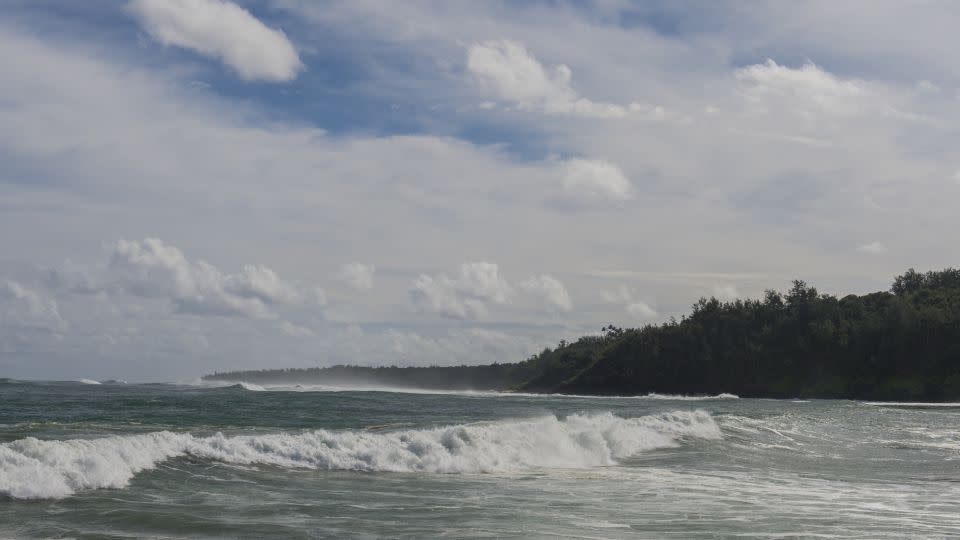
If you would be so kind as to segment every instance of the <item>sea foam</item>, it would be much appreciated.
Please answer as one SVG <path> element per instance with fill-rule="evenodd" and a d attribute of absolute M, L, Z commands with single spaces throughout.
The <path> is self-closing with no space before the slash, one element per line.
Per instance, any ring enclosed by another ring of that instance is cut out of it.
<path fill-rule="evenodd" d="M 447 395 L 459 395 L 475 397 L 504 397 L 561 398 L 604 399 L 629 399 L 683 401 L 706 401 L 740 399 L 737 395 L 730 393 L 722 393 L 714 395 L 691 395 L 651 393 L 639 395 L 597 395 L 554 393 L 536 393 L 490 390 L 471 390 L 437 389 L 373 385 L 331 385 L 290 383 L 286 384 L 256 384 L 243 381 L 211 380 L 195 380 L 184 384 L 209 388 L 240 388 L 251 391 L 292 392 L 377 392 Z"/>
<path fill-rule="evenodd" d="M 23 499 L 63 498 L 82 490 L 125 487 L 136 474 L 169 459 L 184 455 L 235 464 L 330 470 L 453 473 L 479 473 L 554 468 L 583 468 L 614 465 L 620 460 L 651 449 L 677 446 L 684 438 L 721 439 L 721 431 L 707 411 L 680 411 L 633 418 L 622 418 L 609 413 L 571 415 L 563 419 L 553 416 L 390 432 L 313 430 L 309 432 L 243 436 L 216 435 L 204 437 L 166 431 L 136 435 L 58 441 L 27 438 L 0 445 L 0 494 Z"/>
<path fill-rule="evenodd" d="M 731 393 L 722 393 L 715 395 L 682 395 L 666 394 L 650 393 L 641 397 L 649 399 L 681 401 L 696 401 L 719 400 L 739 399 L 739 396 Z"/>

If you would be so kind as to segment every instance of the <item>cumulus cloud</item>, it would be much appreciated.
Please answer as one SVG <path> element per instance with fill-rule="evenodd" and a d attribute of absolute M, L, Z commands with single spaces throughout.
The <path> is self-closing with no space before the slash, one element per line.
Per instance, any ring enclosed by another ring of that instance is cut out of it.
<path fill-rule="evenodd" d="M 282 31 L 268 27 L 243 8 L 227 0 L 133 0 L 126 6 L 151 37 L 160 43 L 190 49 L 202 55 L 218 59 L 235 70 L 240 77 L 247 80 L 288 81 L 294 78 L 303 66 L 293 45 Z"/>
<path fill-rule="evenodd" d="M 656 310 L 646 303 L 642 301 L 635 301 L 626 305 L 626 312 L 632 316 L 642 320 L 646 320 L 655 318 L 659 315 Z"/>
<path fill-rule="evenodd" d="M 462 265 L 460 278 L 458 284 L 461 290 L 474 297 L 501 304 L 507 302 L 512 290 L 507 281 L 500 276 L 498 264 L 486 262 L 471 262 Z"/>
<path fill-rule="evenodd" d="M 437 275 L 421 274 L 414 282 L 409 294 L 415 306 L 422 310 L 460 319 L 479 318 L 486 316 L 489 303 L 506 304 L 512 294 L 512 289 L 507 281 L 500 276 L 498 264 L 486 262 L 470 262 L 461 265 L 459 277 L 451 278 L 443 274 Z"/>
<path fill-rule="evenodd" d="M 369 290 L 373 288 L 373 283 L 375 271 L 375 266 L 371 264 L 351 263 L 343 266 L 338 275 L 339 279 L 355 290 Z"/>
<path fill-rule="evenodd" d="M 874 241 L 866 244 L 861 245 L 857 247 L 857 251 L 870 254 L 877 255 L 881 254 L 886 253 L 887 249 L 885 245 L 878 241 Z"/>
<path fill-rule="evenodd" d="M 713 296 L 722 301 L 731 301 L 739 298 L 739 293 L 735 286 L 731 285 L 718 285 L 713 288 Z"/>
<path fill-rule="evenodd" d="M 165 244 L 159 239 L 149 238 L 142 241 L 119 241 L 113 246 L 108 271 L 112 287 L 134 295 L 169 299 L 179 312 L 200 315 L 228 315 L 258 318 L 275 318 L 269 306 L 297 302 L 300 296 L 293 286 L 282 281 L 274 271 L 264 266 L 246 265 L 236 274 L 226 274 L 205 261 L 189 261 L 178 248 Z"/>
<path fill-rule="evenodd" d="M 243 297 L 256 298 L 266 303 L 275 303 L 280 304 L 297 302 L 300 294 L 290 285 L 281 280 L 277 274 L 271 269 L 261 265 L 244 265 L 240 273 L 225 276 L 224 289 L 231 294 Z"/>
<path fill-rule="evenodd" d="M 545 302 L 552 309 L 567 312 L 571 311 L 573 307 L 571 299 L 569 294 L 563 283 L 551 276 L 546 274 L 531 277 L 519 284 L 519 288 L 526 292 L 536 296 Z"/>
<path fill-rule="evenodd" d="M 62 328 L 65 323 L 60 314 L 57 303 L 52 299 L 15 281 L 6 280 L 0 288 L 0 327 L 20 329 L 49 330 L 56 330 Z"/>
<path fill-rule="evenodd" d="M 574 159 L 564 162 L 561 166 L 561 172 L 563 180 L 563 192 L 568 201 L 581 203 L 585 202 L 594 203 L 608 201 L 624 201 L 633 197 L 633 185 L 618 166 L 605 161 L 582 159 Z"/>
<path fill-rule="evenodd" d="M 858 99 L 868 94 L 867 89 L 864 83 L 854 80 L 842 79 L 820 68 L 812 63 L 808 63 L 798 68 L 790 68 L 769 59 L 763 63 L 746 66 L 735 71 L 734 76 L 741 83 L 744 94 L 749 98 L 756 100 L 771 98 L 783 98 L 800 107 L 815 107 L 827 112 L 850 113 L 859 109 Z"/>
<path fill-rule="evenodd" d="M 623 303 L 630 302 L 634 295 L 632 290 L 622 284 L 621 286 L 614 290 L 605 290 L 600 293 L 602 299 L 608 303 Z"/>
<path fill-rule="evenodd" d="M 468 49 L 467 68 L 481 84 L 497 98 L 527 110 L 536 110 L 555 115 L 569 115 L 599 118 L 621 118 L 631 112 L 632 107 L 591 101 L 578 95 L 571 85 L 572 71 L 568 66 L 561 64 L 548 69 L 520 43 L 509 40 L 493 40 L 475 44 Z"/>
<path fill-rule="evenodd" d="M 659 314 L 651 305 L 644 301 L 637 298 L 637 294 L 634 290 L 622 285 L 615 290 L 611 291 L 601 291 L 601 297 L 605 302 L 613 304 L 622 304 L 626 312 L 632 317 L 644 320 L 657 318 Z"/>
<path fill-rule="evenodd" d="M 83 267 L 76 264 L 68 258 L 60 265 L 43 269 L 42 274 L 44 285 L 52 290 L 80 294 L 88 294 L 100 292 L 103 288 L 97 281 L 97 277 Z"/>
<path fill-rule="evenodd" d="M 457 283 L 446 276 L 433 276 L 422 274 L 415 280 L 409 294 L 412 301 L 420 310 L 433 312 L 456 318 L 477 318 L 486 314 L 486 306 L 484 302 L 473 298 L 461 298 L 457 290 Z"/>

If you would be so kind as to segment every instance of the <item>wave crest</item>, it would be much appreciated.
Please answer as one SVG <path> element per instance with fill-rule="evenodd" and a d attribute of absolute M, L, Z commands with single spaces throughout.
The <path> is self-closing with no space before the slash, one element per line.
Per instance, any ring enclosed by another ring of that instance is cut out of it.
<path fill-rule="evenodd" d="M 730 393 L 722 393 L 715 395 L 680 395 L 668 394 L 650 393 L 640 397 L 650 399 L 680 401 L 696 401 L 719 400 L 726 400 L 739 399 L 738 395 Z"/>
<path fill-rule="evenodd" d="M 676 411 L 635 418 L 621 418 L 609 413 L 585 415 L 575 414 L 562 419 L 555 416 L 382 433 L 358 430 L 335 431 L 321 430 L 292 434 L 196 437 L 188 433 L 159 432 L 137 435 L 46 442 L 31 437 L 0 445 L 0 493 L 16 498 L 60 498 L 88 489 L 125 487 L 133 476 L 171 458 L 186 455 L 229 463 L 315 469 L 406 472 L 475 473 L 551 468 L 583 468 L 616 464 L 618 460 L 652 449 L 677 446 L 683 438 L 721 439 L 720 429 L 706 411 Z"/>

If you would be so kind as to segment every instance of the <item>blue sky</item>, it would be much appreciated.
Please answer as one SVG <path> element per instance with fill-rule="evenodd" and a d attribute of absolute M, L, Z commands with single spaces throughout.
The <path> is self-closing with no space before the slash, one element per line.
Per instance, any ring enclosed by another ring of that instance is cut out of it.
<path fill-rule="evenodd" d="M 801 277 L 834 294 L 882 289 L 906 267 L 937 268 L 956 264 L 957 198 L 960 194 L 958 26 L 960 9 L 950 2 L 633 2 L 616 0 L 531 2 L 126 0 L 85 3 L 45 0 L 5 2 L 0 11 L 0 222 L 0 377 L 186 380 L 215 369 L 335 364 L 455 364 L 519 360 L 543 347 L 612 324 L 635 326 L 681 316 L 700 296 L 754 297 Z"/>

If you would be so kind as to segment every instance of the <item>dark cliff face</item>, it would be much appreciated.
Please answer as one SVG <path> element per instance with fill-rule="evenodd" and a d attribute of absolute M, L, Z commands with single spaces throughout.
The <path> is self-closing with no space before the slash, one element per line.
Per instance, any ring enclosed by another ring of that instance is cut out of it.
<path fill-rule="evenodd" d="M 960 400 L 960 270 L 949 269 L 923 274 L 911 270 L 895 279 L 892 291 L 839 298 L 821 293 L 799 280 L 785 294 L 768 290 L 763 299 L 722 302 L 715 299 L 701 299 L 683 320 L 635 329 L 603 328 L 603 333 L 547 349 L 518 364 L 421 368 L 373 368 L 343 367 L 310 370 L 221 373 L 211 378 L 257 382 L 310 382 L 325 384 L 348 381 L 416 388 L 494 390 L 620 395 L 651 393 L 700 394 L 734 393 L 746 397 L 805 397 L 895 400 Z"/>

